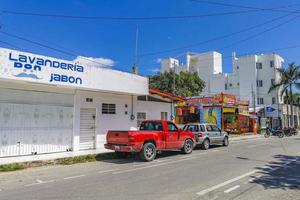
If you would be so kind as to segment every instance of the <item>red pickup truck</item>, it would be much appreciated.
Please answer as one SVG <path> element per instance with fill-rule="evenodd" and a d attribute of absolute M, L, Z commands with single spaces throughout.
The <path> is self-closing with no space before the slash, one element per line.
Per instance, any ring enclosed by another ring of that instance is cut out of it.
<path fill-rule="evenodd" d="M 172 150 L 181 150 L 183 153 L 188 154 L 192 152 L 195 144 L 194 141 L 194 134 L 190 132 L 184 131 L 177 127 L 173 122 L 164 120 L 147 120 L 142 122 L 139 130 L 135 131 L 108 131 L 107 136 L 107 142 L 105 145 L 106 149 L 114 150 L 118 154 L 126 152 L 136 152 L 140 153 L 140 157 L 146 161 L 152 161 L 156 156 L 157 151 Z"/>

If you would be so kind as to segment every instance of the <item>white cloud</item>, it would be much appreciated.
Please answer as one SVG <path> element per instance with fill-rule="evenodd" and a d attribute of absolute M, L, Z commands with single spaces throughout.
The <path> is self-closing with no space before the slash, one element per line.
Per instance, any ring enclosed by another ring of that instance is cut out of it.
<path fill-rule="evenodd" d="M 100 58 L 87 57 L 81 56 L 77 56 L 73 61 L 78 64 L 80 65 L 87 66 L 91 66 L 103 68 L 110 68 L 114 66 L 115 63 L 116 62 L 111 59 L 99 57 Z"/>
<path fill-rule="evenodd" d="M 150 72 L 156 73 L 160 72 L 160 68 L 155 68 L 150 70 L 152 71 Z"/>

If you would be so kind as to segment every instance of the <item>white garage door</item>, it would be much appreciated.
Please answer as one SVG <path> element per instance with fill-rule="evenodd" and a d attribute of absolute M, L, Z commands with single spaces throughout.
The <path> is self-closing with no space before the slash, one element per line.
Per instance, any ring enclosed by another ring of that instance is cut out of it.
<path fill-rule="evenodd" d="M 80 111 L 80 150 L 94 149 L 95 147 L 95 129 L 96 113 L 96 109 L 94 108 L 81 108 Z"/>
<path fill-rule="evenodd" d="M 0 157 L 14 156 L 36 154 L 56 152 L 66 151 L 71 148 L 72 141 L 73 119 L 73 108 L 69 107 L 45 105 L 16 104 L 8 103 L 0 103 Z"/>

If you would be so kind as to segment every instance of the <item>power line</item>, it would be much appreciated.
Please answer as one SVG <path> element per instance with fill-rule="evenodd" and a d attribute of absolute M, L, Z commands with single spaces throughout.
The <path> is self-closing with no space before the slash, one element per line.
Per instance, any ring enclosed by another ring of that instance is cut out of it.
<path fill-rule="evenodd" d="M 21 15 L 26 16 L 45 17 L 60 18 L 71 19 L 92 20 L 115 20 L 119 21 L 146 20 L 166 20 L 185 19 L 202 18 L 207 17 L 222 16 L 239 14 L 256 12 L 263 11 L 261 10 L 255 10 L 251 9 L 253 10 L 236 11 L 226 12 L 217 13 L 213 13 L 197 15 L 192 15 L 172 16 L 159 16 L 139 17 L 123 17 L 103 16 L 81 16 L 69 15 L 51 14 L 37 13 L 27 12 L 23 12 L 7 10 L 0 10 L 1 13 L 2 11 L 2 14 Z"/>
<path fill-rule="evenodd" d="M 233 4 L 218 2 L 203 0 L 190 0 L 190 1 L 198 3 L 202 3 L 207 4 L 216 5 L 230 7 L 238 8 L 249 9 L 265 11 L 268 11 L 281 12 L 295 14 L 300 13 L 299 11 L 295 11 L 285 10 L 273 8 L 264 8 L 249 6 L 244 5 L 240 4 Z M 291 7 L 289 6 L 281 6 L 284 7 Z M 295 4 L 293 5 L 297 5 L 299 4 Z"/>
<path fill-rule="evenodd" d="M 292 18 L 281 23 L 271 27 L 263 31 L 257 33 L 253 35 L 238 41 L 223 47 L 217 50 L 223 50 L 232 46 L 236 46 L 235 45 L 240 43 L 245 42 L 261 35 L 267 32 L 271 31 L 280 27 L 295 20 L 300 17 L 300 15 L 297 15 Z"/>
<path fill-rule="evenodd" d="M 160 51 L 153 52 L 142 54 L 139 56 L 141 57 L 157 55 L 167 53 L 178 51 L 180 50 L 189 48 L 205 44 L 207 43 L 216 41 L 230 37 L 241 33 L 249 31 L 254 29 L 265 25 L 273 22 L 284 18 L 288 16 L 290 16 L 290 14 L 286 14 L 288 15 L 285 15 L 278 17 L 272 19 L 256 25 L 248 27 L 244 29 L 234 32 L 220 36 L 200 42 L 191 44 L 176 48 L 168 49 Z"/>
<path fill-rule="evenodd" d="M 39 42 L 28 39 L 20 36 L 3 31 L 0 30 L 0 34 L 1 33 L 10 37 L 16 38 L 33 44 L 49 49 L 50 49 L 57 52 L 67 55 L 76 57 L 79 56 L 75 54 L 68 51 L 67 51 L 52 47 L 48 45 L 43 44 Z M 82 59 L 95 63 L 102 65 L 106 67 L 111 67 L 111 66 L 104 63 L 99 62 L 85 57 L 82 57 Z"/>
<path fill-rule="evenodd" d="M 0 44 L 1 43 L 14 48 L 18 48 L 18 47 L 10 43 L 3 41 L 0 40 Z"/>

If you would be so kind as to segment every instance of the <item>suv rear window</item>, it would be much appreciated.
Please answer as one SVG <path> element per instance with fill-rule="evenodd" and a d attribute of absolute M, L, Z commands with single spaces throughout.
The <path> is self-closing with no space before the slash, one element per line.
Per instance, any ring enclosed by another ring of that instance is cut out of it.
<path fill-rule="evenodd" d="M 199 128 L 198 125 L 185 125 L 183 129 L 183 130 L 193 132 L 199 132 Z"/>
<path fill-rule="evenodd" d="M 163 127 L 161 122 L 142 122 L 140 128 L 140 130 L 155 131 L 163 131 Z"/>

